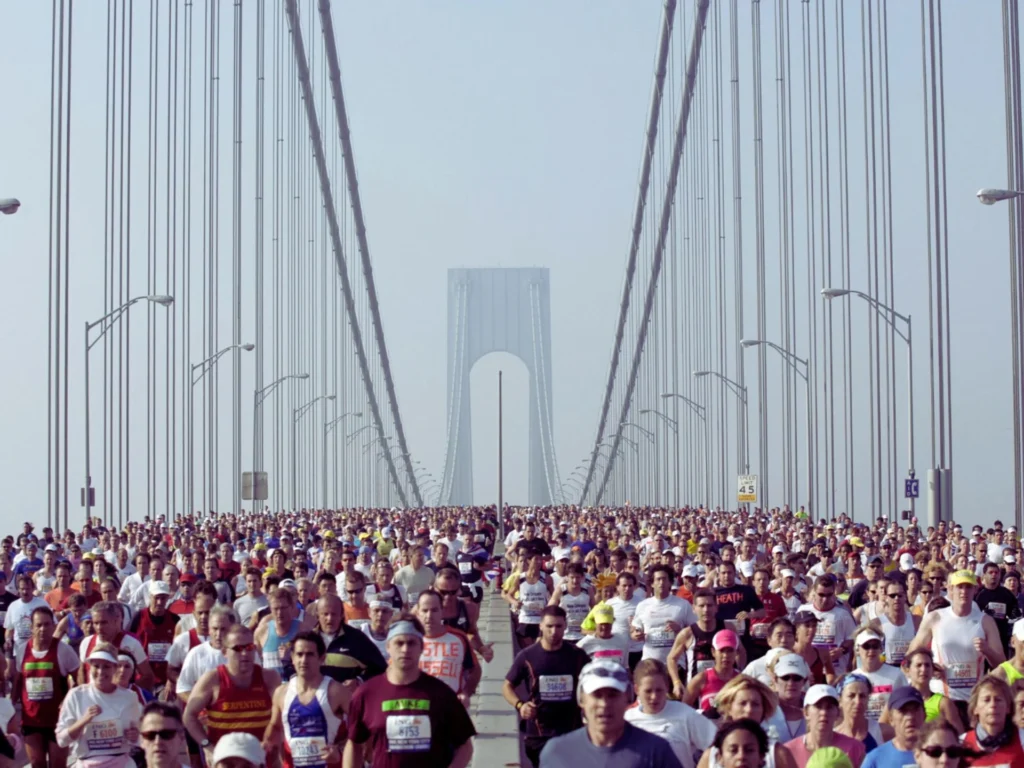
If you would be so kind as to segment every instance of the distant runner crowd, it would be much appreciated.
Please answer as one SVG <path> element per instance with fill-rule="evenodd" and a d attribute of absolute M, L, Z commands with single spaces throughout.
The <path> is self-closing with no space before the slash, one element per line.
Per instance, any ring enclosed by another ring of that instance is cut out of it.
<path fill-rule="evenodd" d="M 502 663 L 503 697 L 518 716 L 524 758 L 539 768 L 803 768 L 1024 765 L 1024 634 L 1018 533 L 997 521 L 989 530 L 942 523 L 935 530 L 889 523 L 813 522 L 801 511 L 558 507 L 321 510 L 131 521 L 118 530 L 95 523 L 59 535 L 30 525 L 0 542 L 0 611 L 6 636 L 0 705 L 0 768 L 26 760 L 35 768 L 63 768 L 72 760 L 87 768 L 364 768 L 490 765 L 470 714 L 485 667 L 495 664 L 494 641 L 513 641 L 514 659 Z M 485 639 L 477 625 L 483 603 L 507 604 L 511 627 Z"/>

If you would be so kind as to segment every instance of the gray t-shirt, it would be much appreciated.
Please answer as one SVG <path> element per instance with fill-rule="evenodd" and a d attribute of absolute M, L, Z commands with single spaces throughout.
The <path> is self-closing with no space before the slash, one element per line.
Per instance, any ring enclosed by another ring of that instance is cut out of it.
<path fill-rule="evenodd" d="M 234 609 L 238 614 L 240 623 L 248 624 L 250 617 L 257 611 L 268 606 L 268 598 L 264 593 L 258 598 L 254 598 L 250 595 L 245 595 L 235 600 L 234 605 Z"/>
<path fill-rule="evenodd" d="M 613 747 L 598 747 L 592 743 L 584 727 L 549 740 L 540 755 L 540 768 L 578 768 L 582 765 L 592 768 L 683 768 L 670 744 L 663 738 L 626 723 L 623 735 Z"/>

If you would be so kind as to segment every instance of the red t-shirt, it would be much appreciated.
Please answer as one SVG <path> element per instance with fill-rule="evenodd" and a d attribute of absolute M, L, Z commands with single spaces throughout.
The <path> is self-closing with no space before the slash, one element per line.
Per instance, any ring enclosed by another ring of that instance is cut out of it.
<path fill-rule="evenodd" d="M 784 602 L 780 595 L 769 591 L 768 595 L 758 595 L 764 606 L 765 618 L 750 620 L 750 634 L 752 638 L 763 643 L 767 642 L 769 627 L 774 620 L 787 615 L 788 611 Z"/>
<path fill-rule="evenodd" d="M 393 685 L 384 674 L 375 676 L 360 686 L 351 700 L 348 717 L 349 736 L 356 744 L 368 744 L 370 753 L 364 755 L 373 768 L 421 768 L 425 766 L 446 766 L 450 764 L 454 752 L 476 734 L 472 721 L 454 692 L 442 681 L 423 673 L 409 685 Z"/>

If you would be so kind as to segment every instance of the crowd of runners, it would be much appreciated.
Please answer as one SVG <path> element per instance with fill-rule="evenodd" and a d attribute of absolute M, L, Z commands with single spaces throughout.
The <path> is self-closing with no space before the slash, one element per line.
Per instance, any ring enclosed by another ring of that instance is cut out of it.
<path fill-rule="evenodd" d="M 997 522 L 987 529 L 940 523 L 936 530 L 891 523 L 815 522 L 786 510 L 507 508 L 500 517 L 493 507 L 289 512 L 132 521 L 119 530 L 98 523 L 58 534 L 30 526 L 0 542 L 0 611 L 6 636 L 0 707 L 0 764 L 26 757 L 34 768 L 62 768 L 74 760 L 89 768 L 250 768 L 405 767 L 489 765 L 470 713 L 482 675 L 503 681 L 503 697 L 517 714 L 525 759 L 535 767 L 834 768 L 925 766 L 1024 766 L 1024 629 L 1018 532 Z M 510 620 L 497 637 L 482 637 L 478 622 L 483 602 L 507 604 Z M 494 658 L 494 643 L 513 640 L 510 666 Z"/>

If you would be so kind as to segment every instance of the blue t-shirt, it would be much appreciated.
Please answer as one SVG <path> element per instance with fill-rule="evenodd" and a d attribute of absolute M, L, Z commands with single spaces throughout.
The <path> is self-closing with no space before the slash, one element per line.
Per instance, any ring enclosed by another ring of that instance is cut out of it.
<path fill-rule="evenodd" d="M 32 559 L 26 558 L 20 561 L 15 567 L 13 573 L 15 577 L 19 576 L 23 574 L 33 575 L 44 567 L 44 561 L 38 557 Z"/>
<path fill-rule="evenodd" d="M 672 747 L 664 738 L 626 723 L 623 735 L 612 747 L 598 747 L 591 742 L 585 726 L 567 734 L 550 739 L 540 754 L 540 768 L 578 768 L 583 765 L 589 768 L 683 768 Z"/>
<path fill-rule="evenodd" d="M 862 763 L 861 768 L 903 768 L 917 765 L 913 751 L 905 751 L 897 749 L 894 742 L 890 741 L 874 749 L 867 755 Z"/>

